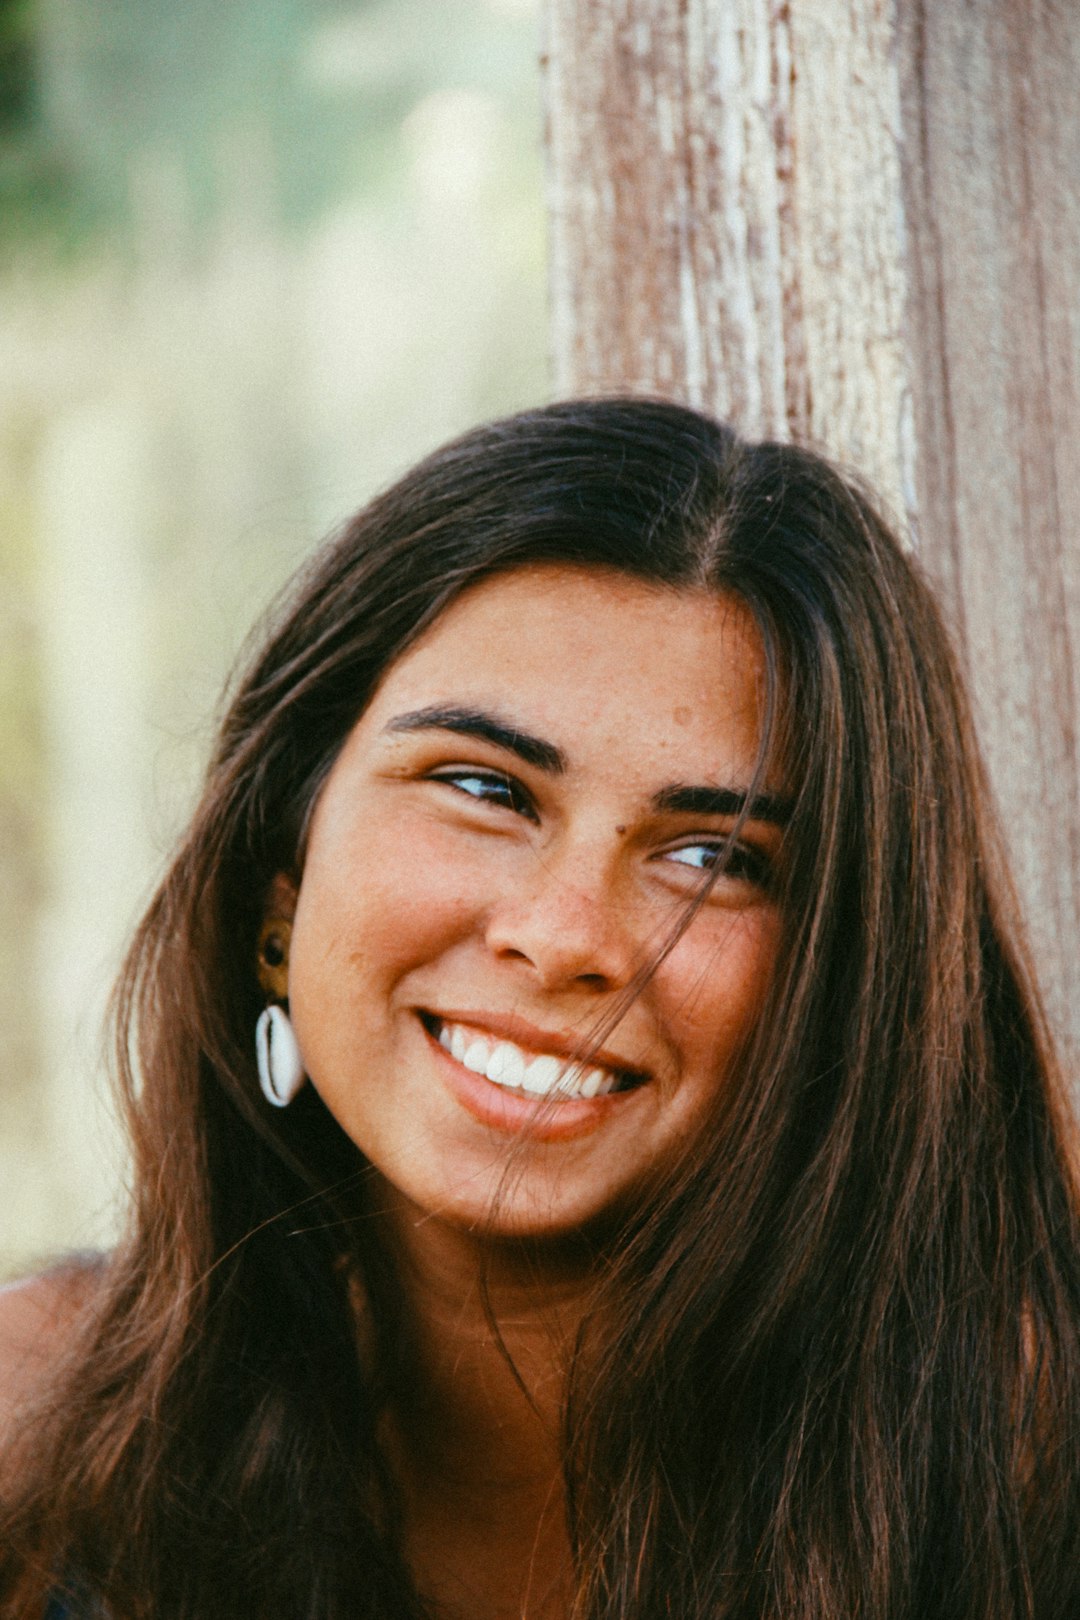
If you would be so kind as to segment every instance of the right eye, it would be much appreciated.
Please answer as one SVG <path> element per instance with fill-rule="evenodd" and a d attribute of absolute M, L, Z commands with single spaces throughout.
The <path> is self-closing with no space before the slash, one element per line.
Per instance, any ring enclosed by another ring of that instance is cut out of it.
<path fill-rule="evenodd" d="M 532 800 L 523 785 L 506 773 L 472 767 L 440 768 L 430 773 L 430 779 L 442 783 L 480 802 L 507 809 L 535 822 L 538 818 Z"/>
<path fill-rule="evenodd" d="M 737 843 L 729 848 L 727 839 L 700 838 L 677 846 L 666 852 L 665 858 L 706 874 L 716 865 L 726 849 L 727 854 L 722 873 L 724 878 L 752 883 L 763 888 L 768 885 L 770 870 L 769 860 L 763 851 L 745 843 Z"/>

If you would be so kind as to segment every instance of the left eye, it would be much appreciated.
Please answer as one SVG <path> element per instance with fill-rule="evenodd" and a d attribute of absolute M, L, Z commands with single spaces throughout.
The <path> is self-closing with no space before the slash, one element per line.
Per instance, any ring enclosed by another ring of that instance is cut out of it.
<path fill-rule="evenodd" d="M 502 773 L 470 769 L 433 771 L 431 779 L 443 783 L 479 801 L 508 809 L 536 820 L 534 807 L 525 789 L 514 778 Z"/>
<path fill-rule="evenodd" d="M 737 844 L 727 850 L 722 876 L 763 884 L 768 877 L 768 864 L 764 854 L 745 845 Z M 665 858 L 704 872 L 711 871 L 719 862 L 727 847 L 723 840 L 682 845 L 668 851 Z"/>
<path fill-rule="evenodd" d="M 694 844 L 678 847 L 667 852 L 667 858 L 676 862 L 704 870 L 711 869 L 718 859 L 721 846 L 714 844 Z"/>

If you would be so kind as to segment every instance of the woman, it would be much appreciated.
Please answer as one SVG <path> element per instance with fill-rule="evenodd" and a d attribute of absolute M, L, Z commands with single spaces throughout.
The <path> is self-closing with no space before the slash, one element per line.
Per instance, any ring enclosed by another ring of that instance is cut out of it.
<path fill-rule="evenodd" d="M 808 451 L 743 443 L 715 422 L 668 404 L 615 400 L 552 406 L 479 430 L 432 456 L 372 505 L 309 568 L 232 698 L 193 825 L 136 939 L 117 995 L 118 1063 L 135 1147 L 132 1222 L 116 1255 L 55 1277 L 19 1306 L 55 1369 L 9 1452 L 2 1612 L 139 1617 L 434 1617 L 624 1620 L 1047 1620 L 1080 1614 L 1078 1207 L 1060 1098 L 954 666 L 928 591 L 867 498 Z"/>

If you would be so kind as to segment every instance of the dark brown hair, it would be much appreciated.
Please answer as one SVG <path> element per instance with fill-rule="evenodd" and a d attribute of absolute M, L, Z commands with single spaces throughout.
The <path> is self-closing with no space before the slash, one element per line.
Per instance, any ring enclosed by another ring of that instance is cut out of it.
<path fill-rule="evenodd" d="M 790 446 L 744 444 L 724 426 L 670 404 L 613 399 L 555 405 L 477 430 L 432 456 L 364 510 L 305 572 L 232 697 L 192 826 L 134 941 L 116 998 L 117 1060 L 135 1155 L 129 1234 L 105 1263 L 72 1360 L 12 1467 L 0 1573 L 4 1614 L 40 1616 L 48 1590 L 67 1579 L 119 1620 L 329 1620 L 423 1615 L 393 1537 L 393 1492 L 375 1438 L 395 1324 L 393 1277 L 365 1222 L 365 1164 L 308 1087 L 285 1117 L 262 1105 L 254 1072 L 255 938 L 272 875 L 300 869 L 306 819 L 338 749 L 386 668 L 459 591 L 480 578 L 538 560 L 617 570 L 667 585 L 737 593 L 759 621 L 778 698 L 777 738 L 795 795 L 782 878 L 783 946 L 767 1004 L 716 1122 L 676 1177 L 622 1235 L 570 1373 L 566 1423 L 567 1502 L 580 1582 L 574 1620 L 1073 1620 L 1080 1611 L 1080 1246 L 1060 1091 L 1027 967 L 961 686 L 933 598 L 868 497 L 815 454 Z M 360 1368 L 352 1288 L 371 1305 L 373 1365 Z"/>

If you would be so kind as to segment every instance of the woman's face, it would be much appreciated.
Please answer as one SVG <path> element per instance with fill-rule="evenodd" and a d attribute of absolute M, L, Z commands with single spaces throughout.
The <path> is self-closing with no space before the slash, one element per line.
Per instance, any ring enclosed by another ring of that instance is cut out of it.
<path fill-rule="evenodd" d="M 536 565 L 481 583 L 462 594 L 391 668 L 344 744 L 316 805 L 295 912 L 289 967 L 289 1006 L 309 1077 L 343 1130 L 414 1210 L 469 1227 L 486 1221 L 499 1190 L 498 1230 L 554 1235 L 575 1230 L 633 1200 L 713 1112 L 734 1051 L 755 1015 L 774 960 L 780 923 L 768 876 L 782 836 L 776 782 L 753 806 L 730 864 L 680 939 L 627 1007 L 623 992 L 669 938 L 730 830 L 757 763 L 764 663 L 757 627 L 738 599 L 662 589 L 617 573 Z M 604 1026 L 595 1060 L 576 1065 L 573 1057 Z"/>

